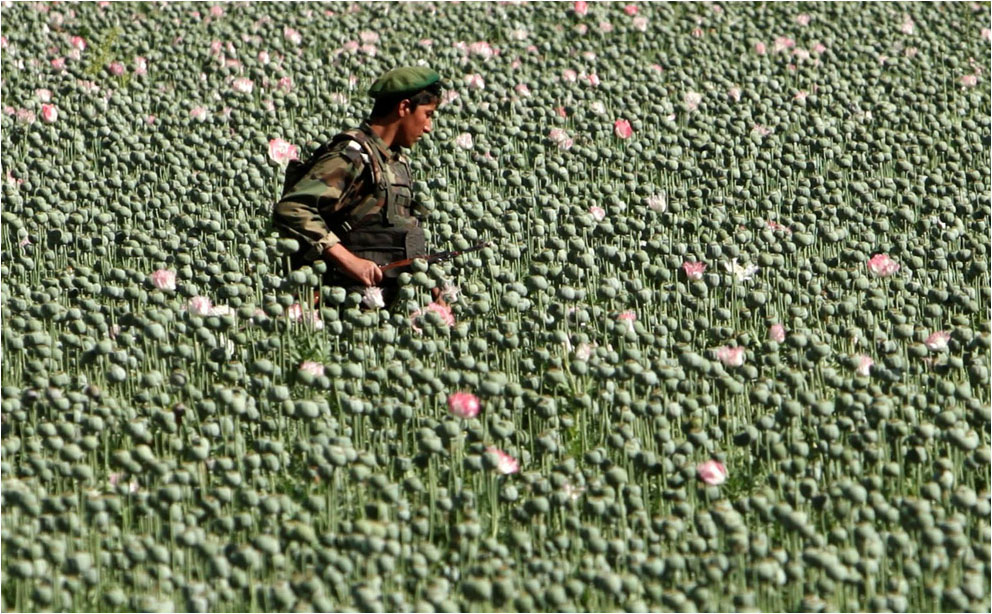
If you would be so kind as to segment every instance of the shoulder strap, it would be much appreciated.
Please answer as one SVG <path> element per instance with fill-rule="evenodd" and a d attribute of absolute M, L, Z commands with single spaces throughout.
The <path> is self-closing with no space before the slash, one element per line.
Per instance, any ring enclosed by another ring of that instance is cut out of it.
<path fill-rule="evenodd" d="M 332 146 L 345 140 L 351 140 L 358 143 L 368 156 L 371 163 L 374 183 L 380 191 L 386 188 L 381 168 L 382 164 L 378 153 L 366 133 L 359 129 L 352 129 L 340 133 L 333 138 L 330 143 Z"/>
<path fill-rule="evenodd" d="M 351 140 L 359 144 L 370 160 L 375 188 L 375 194 L 364 199 L 350 214 L 350 221 L 346 221 L 342 225 L 346 232 L 352 228 L 378 207 L 384 204 L 388 205 L 389 197 L 389 186 L 382 169 L 384 163 L 378 150 L 365 132 L 359 129 L 353 129 L 341 133 L 335 137 L 335 141 Z"/>

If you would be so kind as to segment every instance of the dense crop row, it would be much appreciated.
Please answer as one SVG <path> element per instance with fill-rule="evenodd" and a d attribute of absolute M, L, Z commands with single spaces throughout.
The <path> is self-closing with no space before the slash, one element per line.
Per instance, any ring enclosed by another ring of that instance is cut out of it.
<path fill-rule="evenodd" d="M 986 4 L 273 3 L 17 3 L 3 6 L 2 223 L 2 602 L 4 610 L 803 610 L 988 610 L 990 606 L 989 27 Z M 410 153 L 433 249 L 459 249 L 487 239 L 492 247 L 403 275 L 402 304 L 397 310 L 360 309 L 361 296 L 318 286 L 320 270 L 284 271 L 293 243 L 274 236 L 268 222 L 287 154 L 303 155 L 368 111 L 365 89 L 385 69 L 423 60 L 451 85 L 434 130 Z M 433 286 L 444 287 L 452 310 L 427 305 Z"/>

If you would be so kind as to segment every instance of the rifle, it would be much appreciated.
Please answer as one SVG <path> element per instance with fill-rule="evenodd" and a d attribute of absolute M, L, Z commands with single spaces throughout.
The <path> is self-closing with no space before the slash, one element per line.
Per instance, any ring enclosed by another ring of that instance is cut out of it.
<path fill-rule="evenodd" d="M 428 264 L 438 262 L 442 262 L 463 254 L 477 251 L 489 246 L 490 242 L 483 242 L 469 248 L 458 251 L 448 251 L 422 256 L 395 261 L 384 265 L 380 265 L 380 269 L 384 272 L 396 268 L 400 268 L 410 266 L 417 259 L 421 259 L 426 260 Z"/>

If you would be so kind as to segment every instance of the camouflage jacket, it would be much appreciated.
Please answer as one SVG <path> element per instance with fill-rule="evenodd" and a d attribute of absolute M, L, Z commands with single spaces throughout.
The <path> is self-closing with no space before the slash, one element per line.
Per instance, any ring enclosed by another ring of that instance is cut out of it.
<path fill-rule="evenodd" d="M 413 216 L 412 181 L 408 160 L 404 154 L 390 150 L 365 122 L 357 129 L 363 133 L 371 151 L 352 138 L 340 138 L 323 154 L 297 183 L 288 189 L 273 210 L 273 225 L 285 236 L 297 239 L 302 245 L 294 266 L 319 259 L 328 248 L 340 243 L 350 248 L 348 237 L 353 226 L 382 217 L 385 224 L 396 227 L 413 228 L 419 225 Z M 369 158 L 371 154 L 378 157 L 378 165 Z"/>

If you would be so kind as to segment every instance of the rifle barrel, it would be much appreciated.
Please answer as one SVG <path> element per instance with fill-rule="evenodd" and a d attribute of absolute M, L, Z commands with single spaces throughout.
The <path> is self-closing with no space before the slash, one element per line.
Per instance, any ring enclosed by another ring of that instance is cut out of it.
<path fill-rule="evenodd" d="M 460 251 L 448 251 L 412 258 L 408 258 L 388 263 L 380 266 L 381 271 L 386 271 L 395 268 L 410 266 L 416 259 L 421 258 L 430 263 L 442 261 L 455 257 L 462 254 L 478 250 L 488 246 L 488 241 Z"/>

